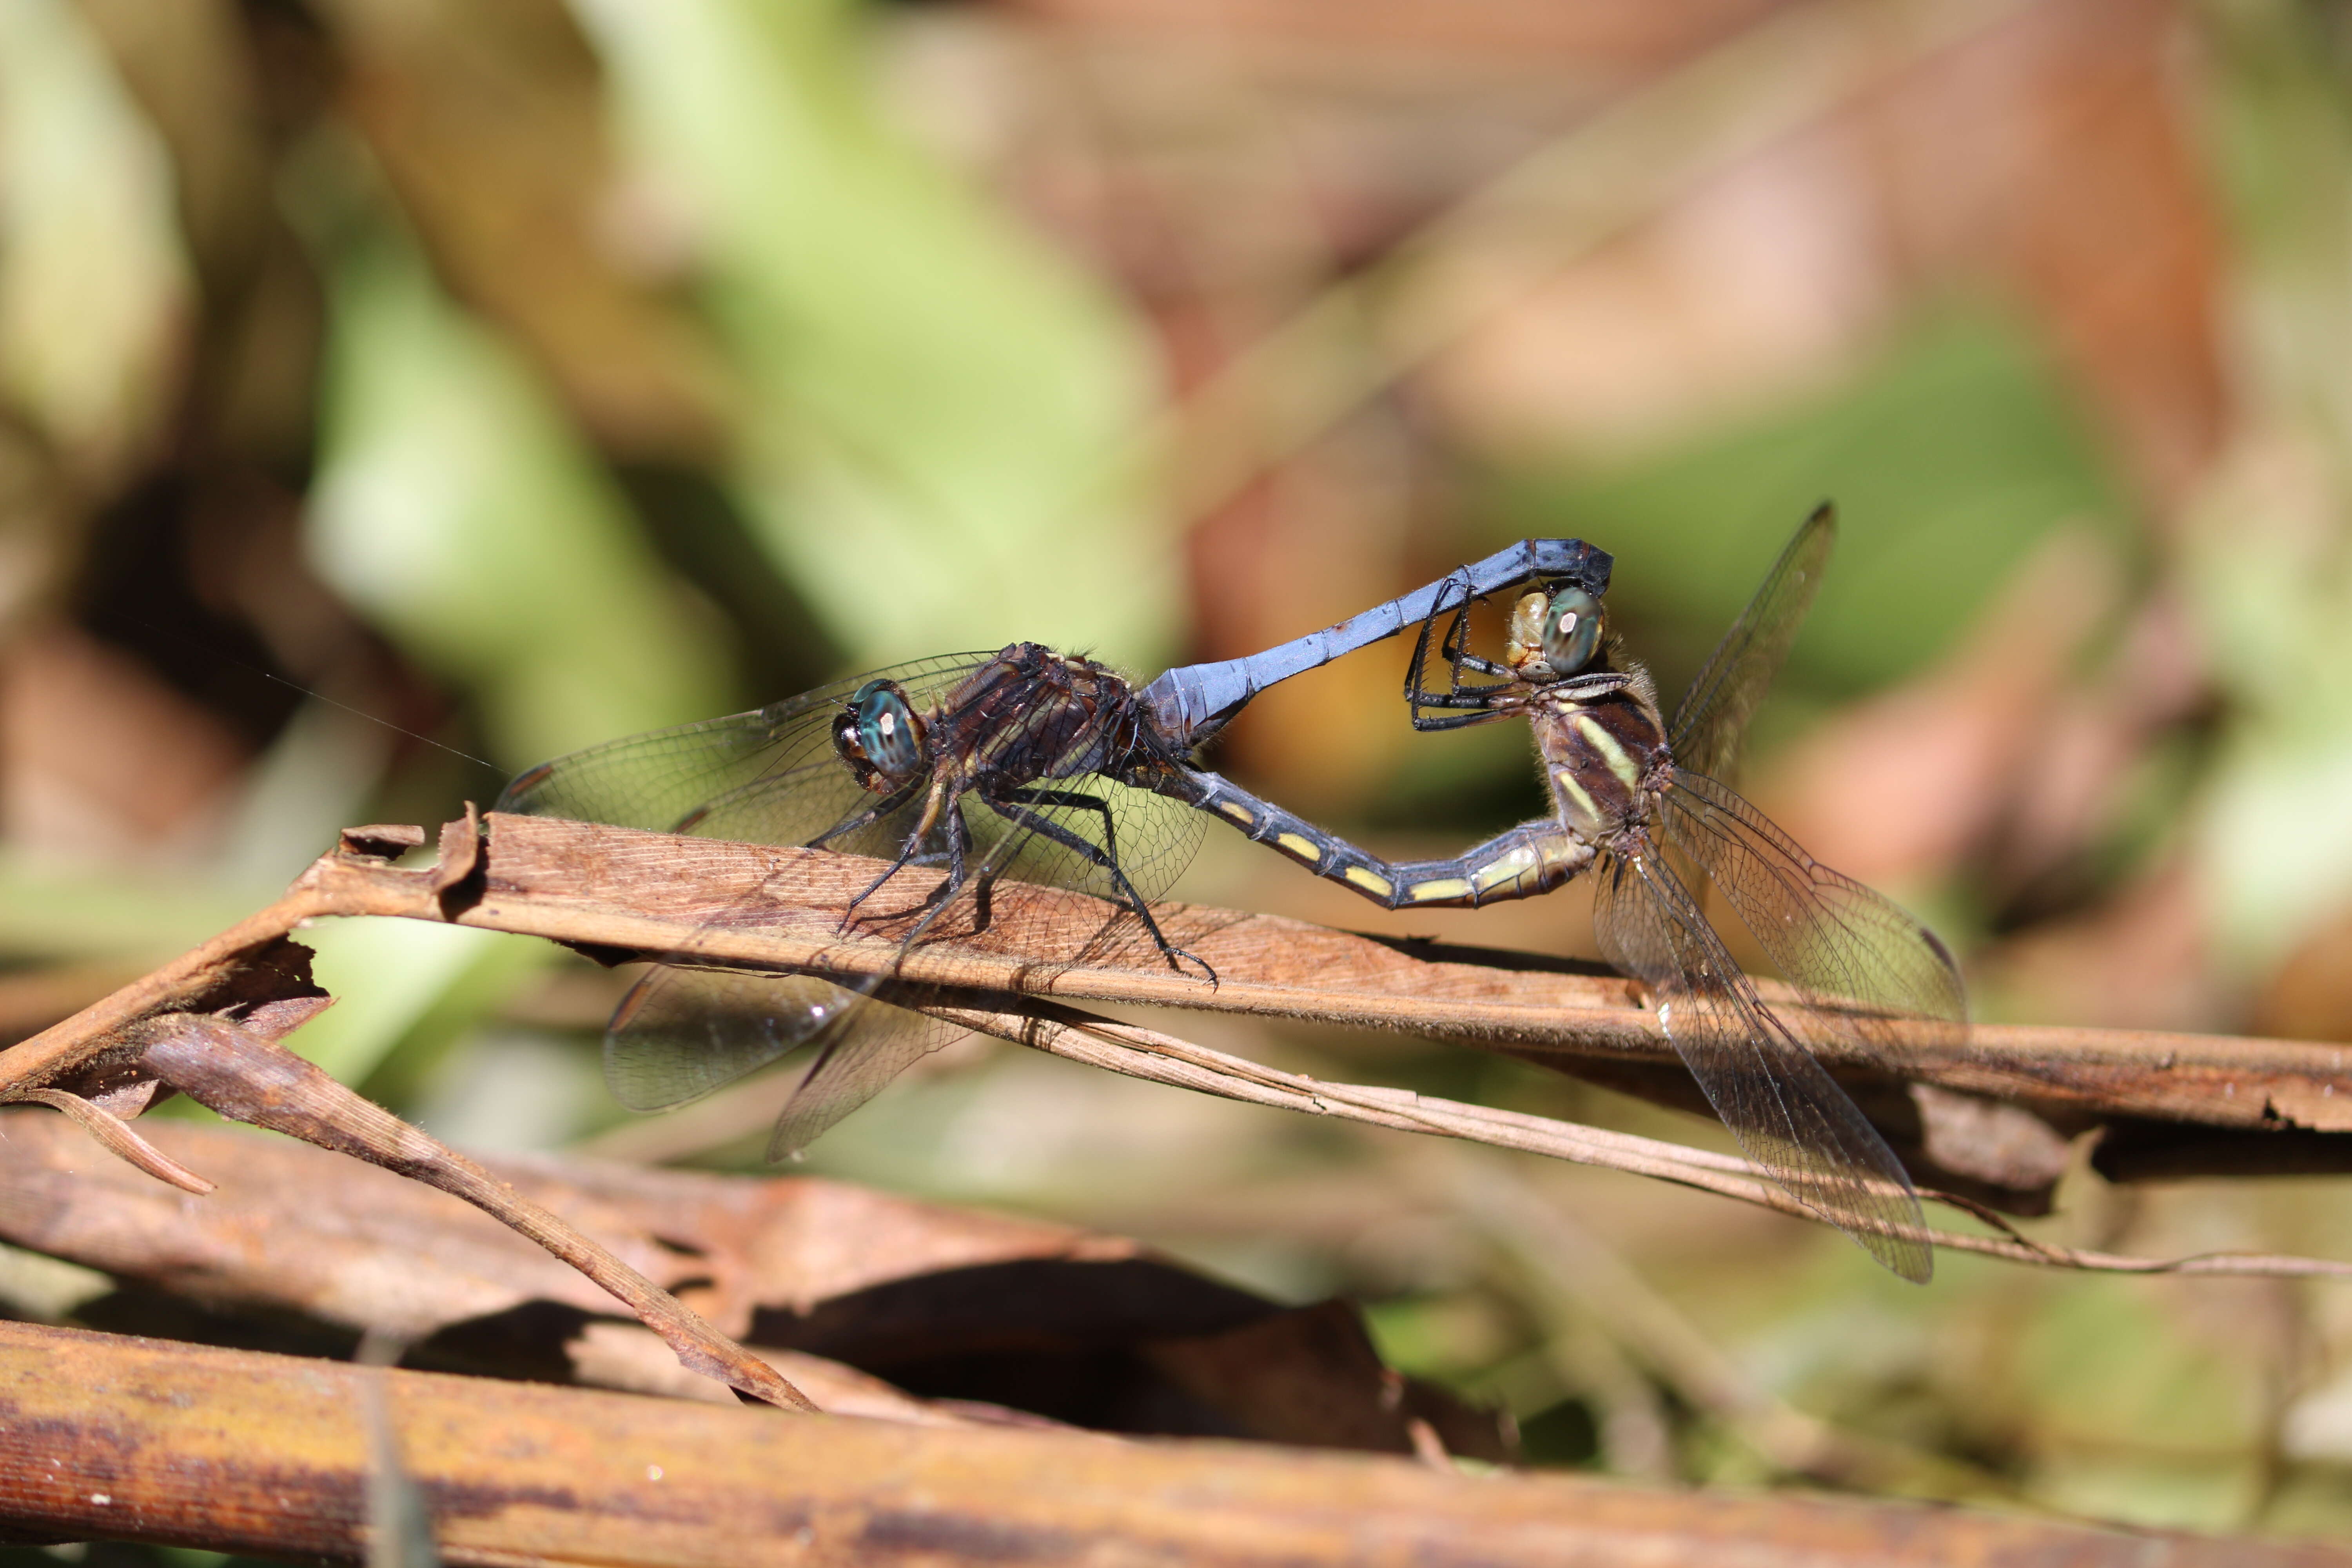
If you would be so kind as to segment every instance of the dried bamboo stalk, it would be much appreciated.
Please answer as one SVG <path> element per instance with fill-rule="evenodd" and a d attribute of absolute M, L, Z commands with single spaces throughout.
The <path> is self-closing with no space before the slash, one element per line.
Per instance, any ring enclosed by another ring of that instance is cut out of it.
<path fill-rule="evenodd" d="M 1430 1564 L 2061 1562 L 2094 1568 L 2162 1561 L 2178 1568 L 2318 1568 L 2352 1560 L 2336 1547 L 2105 1530 L 2012 1515 L 1796 1496 L 1724 1496 L 1553 1476 L 1465 1475 L 1413 1461 L 1204 1442 L 1106 1442 L 1092 1434 L 936 1428 L 871 1421 L 778 1421 L 755 1412 L 564 1388 L 370 1368 L 0 1322 L 0 1527 L 57 1539 L 99 1538 L 194 1544 L 283 1559 L 362 1557 L 369 1459 L 362 1383 L 380 1378 L 384 1415 L 447 1563 L 509 1567 L 588 1562 L 610 1565 L 1140 1562 L 1233 1566 L 1404 1562 Z"/>

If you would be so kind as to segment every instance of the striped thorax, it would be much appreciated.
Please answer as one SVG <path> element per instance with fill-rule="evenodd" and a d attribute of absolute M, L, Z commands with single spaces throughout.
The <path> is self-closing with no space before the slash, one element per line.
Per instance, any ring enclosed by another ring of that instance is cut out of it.
<path fill-rule="evenodd" d="M 1561 822 L 1590 845 L 1604 847 L 1629 828 L 1649 823 L 1654 814 L 1654 795 L 1667 786 L 1673 763 L 1648 675 L 1637 666 L 1622 686 L 1592 696 L 1580 695 L 1570 685 L 1532 693 L 1527 702 L 1549 788 Z"/>

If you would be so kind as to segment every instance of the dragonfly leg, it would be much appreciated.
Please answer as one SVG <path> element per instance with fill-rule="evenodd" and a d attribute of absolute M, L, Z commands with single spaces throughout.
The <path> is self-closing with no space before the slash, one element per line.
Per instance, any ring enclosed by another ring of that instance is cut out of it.
<path fill-rule="evenodd" d="M 1451 670 L 1450 689 L 1457 693 L 1465 689 L 1459 681 L 1462 669 L 1468 668 L 1482 674 L 1500 678 L 1507 683 L 1516 673 L 1507 666 L 1470 653 L 1467 648 L 1468 607 L 1466 604 L 1455 611 L 1439 651 Z"/>
<path fill-rule="evenodd" d="M 1019 786 L 1005 791 L 1003 797 L 1030 805 L 1051 805 L 1098 813 L 1102 819 L 1103 832 L 1102 850 L 1114 864 L 1119 859 L 1116 842 L 1114 815 L 1108 801 L 1099 796 L 1081 791 L 1051 790 L 1035 786 Z"/>
<path fill-rule="evenodd" d="M 1111 839 L 1109 805 L 1098 797 L 1082 793 L 1013 787 L 984 798 L 1003 816 L 1072 851 L 1108 874 L 1122 900 L 1138 917 L 1163 956 L 1181 973 L 1182 959 L 1197 964 L 1213 985 L 1218 980 L 1213 967 L 1196 955 L 1170 942 L 1160 928 L 1145 900 L 1115 858 L 1115 853 L 1095 845 L 1070 829 L 1031 808 L 1038 805 L 1099 810 L 1104 816 L 1107 845 Z"/>
<path fill-rule="evenodd" d="M 971 852 L 971 840 L 969 826 L 962 811 L 961 798 L 950 800 L 946 812 L 950 875 L 940 889 L 942 900 L 948 893 L 963 885 L 966 861 Z M 974 932 L 985 931 L 992 919 L 993 871 L 984 864 L 974 879 Z"/>
<path fill-rule="evenodd" d="M 1511 673 L 1503 667 L 1468 653 L 1461 642 L 1466 632 L 1468 607 L 1466 601 L 1455 612 L 1438 652 L 1449 668 L 1449 683 L 1445 691 L 1432 690 L 1427 673 L 1430 636 L 1442 609 L 1423 621 L 1408 672 L 1404 692 L 1416 731 L 1448 730 L 1485 721 L 1493 715 L 1486 711 L 1490 696 L 1511 689 L 1514 683 L 1507 679 L 1486 686 L 1465 686 L 1460 677 L 1466 667 L 1479 673 L 1507 677 Z M 1429 719 L 1421 712 L 1424 708 L 1480 710 L 1474 717 Z"/>
<path fill-rule="evenodd" d="M 927 778 L 918 777 L 886 796 L 866 810 L 851 815 L 806 842 L 803 847 L 824 847 L 834 839 L 873 825 L 906 805 L 929 783 Z"/>
<path fill-rule="evenodd" d="M 1552 818 L 1525 824 L 1450 859 L 1392 863 L 1378 858 L 1206 771 L 1192 770 L 1157 782 L 1158 789 L 1225 818 L 1255 841 L 1264 843 L 1311 870 L 1385 908 L 1472 906 L 1537 895 L 1566 883 L 1592 862 L 1594 847 Z"/>
<path fill-rule="evenodd" d="M 937 909 L 957 891 L 965 881 L 964 853 L 967 841 L 959 802 L 950 796 L 942 814 L 948 837 L 949 877 L 914 907 L 918 910 Z M 917 853 L 928 832 L 919 830 L 910 832 L 890 865 L 846 904 L 840 929 L 846 932 L 860 906 L 902 869 L 920 859 L 936 863 L 936 856 L 919 857 Z M 824 837 L 830 837 L 846 829 L 837 827 Z M 898 793 L 902 796 L 912 794 L 913 785 Z"/>
<path fill-rule="evenodd" d="M 1470 727 L 1507 716 L 1504 712 L 1489 709 L 1483 702 L 1475 704 L 1475 711 L 1441 716 L 1413 715 L 1412 725 L 1417 732 L 1436 732 Z M 1474 707 L 1472 703 L 1465 701 L 1458 706 Z"/>

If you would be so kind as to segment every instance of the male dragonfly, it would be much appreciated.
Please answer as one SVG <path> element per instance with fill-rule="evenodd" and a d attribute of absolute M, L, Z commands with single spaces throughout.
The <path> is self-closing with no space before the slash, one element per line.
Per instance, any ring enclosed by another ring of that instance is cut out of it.
<path fill-rule="evenodd" d="M 749 712 L 618 740 L 532 767 L 507 785 L 495 808 L 759 843 L 828 847 L 887 861 L 843 922 L 911 945 L 986 924 L 997 883 L 1039 883 L 1096 894 L 1110 914 L 1059 928 L 1024 922 L 1043 963 L 1073 961 L 1130 921 L 1173 968 L 1214 976 L 1161 932 L 1150 906 L 1192 856 L 1206 809 L 1243 826 L 1321 872 L 1383 902 L 1446 901 L 1465 874 L 1491 878 L 1491 858 L 1391 867 L 1313 829 L 1259 831 L 1274 811 L 1195 764 L 1192 752 L 1264 688 L 1428 621 L 1454 597 L 1530 584 L 1601 595 L 1612 558 L 1577 540 L 1529 541 L 1324 630 L 1246 658 L 1171 670 L 1139 691 L 1106 665 L 1030 644 L 892 667 Z M 682 1105 L 808 1044 L 816 1049 L 770 1139 L 771 1159 L 794 1153 L 958 1029 L 872 997 L 893 978 L 700 967 L 691 952 L 666 955 L 625 997 L 606 1031 L 605 1075 L 617 1098 L 638 1110 Z M 945 867 L 946 875 L 920 901 L 891 900 L 885 888 L 908 866 Z M 1513 869 L 1521 891 L 1538 891 L 1591 859 L 1585 847 L 1574 860 Z"/>

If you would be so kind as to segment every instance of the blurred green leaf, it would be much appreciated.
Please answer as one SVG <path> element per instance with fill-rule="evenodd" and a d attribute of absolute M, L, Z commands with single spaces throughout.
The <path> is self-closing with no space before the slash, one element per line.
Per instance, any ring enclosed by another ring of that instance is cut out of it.
<path fill-rule="evenodd" d="M 2267 975 L 2308 935 L 2352 900 L 2352 548 L 2344 522 L 2352 490 L 2352 289 L 2346 283 L 2352 255 L 2352 133 L 2340 27 L 2317 8 L 2261 2 L 2215 9 L 2211 37 L 2231 68 L 2217 78 L 2210 119 L 2244 257 L 2235 281 L 2248 384 L 2238 447 L 2194 509 L 2185 581 L 2210 646 L 2210 670 L 2231 698 L 2194 832 L 2208 927 L 2216 952 L 2242 981 Z"/>
<path fill-rule="evenodd" d="M 251 914 L 255 904 L 244 889 L 225 889 L 191 873 L 177 877 L 148 864 L 105 869 L 88 865 L 51 863 L 15 854 L 0 856 L 0 951 L 15 961 L 68 960 L 97 957 L 162 963 Z"/>
<path fill-rule="evenodd" d="M 1524 1324 L 1508 1321 L 1493 1298 L 1480 1293 L 1456 1292 L 1442 1296 L 1423 1296 L 1368 1304 L 1363 1309 L 1367 1328 L 1384 1362 L 1412 1374 L 1457 1384 L 1496 1364 L 1507 1355 L 1522 1348 L 1528 1331 Z"/>
<path fill-rule="evenodd" d="M 2232 710 L 2198 816 L 2205 902 L 2218 950 L 2243 973 L 2265 973 L 2352 896 L 2352 558 L 2332 541 L 2318 560 L 2271 529 L 2224 537 L 2209 529 L 2194 574 L 2217 676 L 2232 694 Z"/>
<path fill-rule="evenodd" d="M 641 536 L 617 488 L 516 352 L 443 297 L 419 260 L 403 246 L 382 237 L 359 243 L 334 266 L 320 471 L 308 517 L 310 554 L 323 576 L 420 658 L 474 689 L 506 761 L 526 763 L 616 735 L 719 712 L 730 702 L 715 626 L 705 624 Z"/>
<path fill-rule="evenodd" d="M 386 919 L 322 921 L 306 928 L 299 939 L 315 950 L 314 976 L 338 1001 L 290 1037 L 288 1044 L 342 1082 L 359 1085 L 397 1052 L 409 1060 L 430 1058 L 561 955 L 538 940 L 421 921 Z"/>
<path fill-rule="evenodd" d="M 63 0 L 0 0 L 0 395 L 17 405 L 85 480 L 112 481 L 111 466 L 131 457 L 170 408 L 177 383 L 168 372 L 179 349 L 190 301 L 188 266 L 174 213 L 173 172 L 163 142 L 118 79 L 102 45 L 76 7 Z"/>
<path fill-rule="evenodd" d="M 1612 608 L 1661 626 L 1679 647 L 1655 655 L 1669 699 L 1741 608 L 1790 531 L 1823 499 L 1839 505 L 1841 538 L 1818 602 L 1790 661 L 1792 679 L 1846 696 L 1914 673 L 1945 648 L 2038 539 L 2063 521 L 2120 523 L 2128 513 L 2063 388 L 2020 328 L 1998 312 L 1965 310 L 1930 319 L 1894 344 L 1871 372 L 1829 400 L 1619 473 L 1506 476 L 1496 501 L 1493 535 L 1582 535 L 1616 554 Z"/>
<path fill-rule="evenodd" d="M 2026 1412 L 2025 1443 L 2041 1460 L 2035 1491 L 2055 1505 L 2074 1511 L 2154 1525 L 2225 1528 L 2240 1522 L 2259 1482 L 2253 1459 L 2263 1426 L 2256 1387 L 2229 1357 L 2189 1338 L 2146 1280 L 2076 1279 L 2042 1294 L 2040 1310 L 2024 1324 L 2016 1347 L 2011 1395 Z"/>
<path fill-rule="evenodd" d="M 1030 637 L 1145 663 L 1167 651 L 1180 603 L 1172 531 L 1147 501 L 1140 476 L 1114 468 L 1152 399 L 1150 357 L 1139 329 L 1100 289 L 908 147 L 876 116 L 854 13 L 838 0 L 580 0 L 616 91 L 625 138 L 687 208 L 711 308 L 751 389 L 737 484 L 766 545 L 814 603 L 835 641 L 867 664 Z"/>

